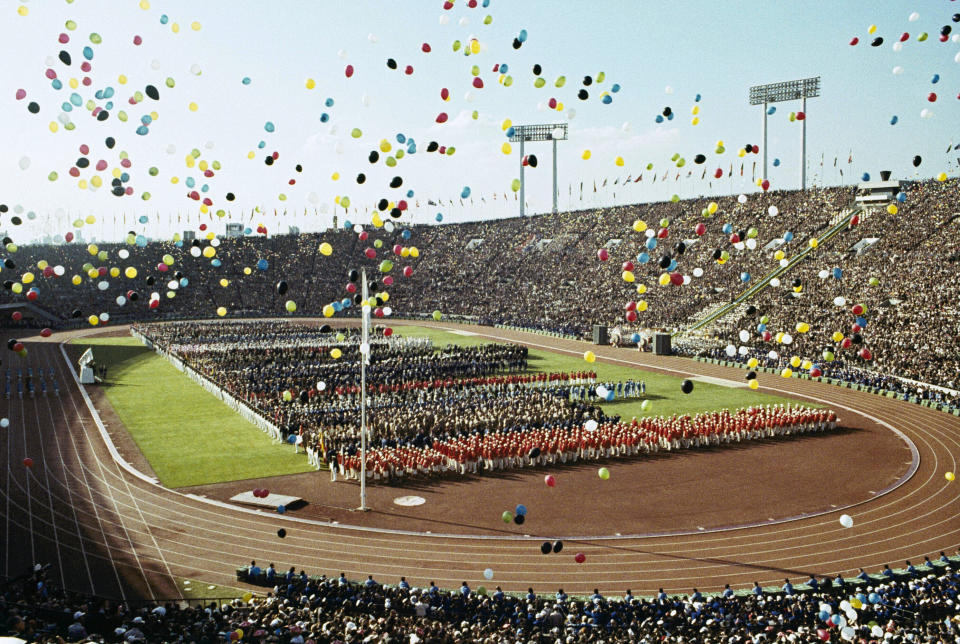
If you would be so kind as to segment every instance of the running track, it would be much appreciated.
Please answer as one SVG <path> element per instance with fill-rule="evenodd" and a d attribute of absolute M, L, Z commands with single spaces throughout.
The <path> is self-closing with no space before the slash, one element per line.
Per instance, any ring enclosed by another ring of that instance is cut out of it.
<path fill-rule="evenodd" d="M 11 418 L 10 428 L 0 430 L 0 453 L 7 468 L 0 475 L 0 576 L 13 577 L 28 571 L 33 562 L 52 563 L 52 579 L 69 589 L 113 598 L 180 598 L 176 577 L 186 577 L 209 584 L 236 585 L 234 568 L 252 560 L 275 563 L 280 571 L 291 567 L 361 579 L 370 573 L 380 582 L 395 583 L 403 574 L 416 586 L 433 579 L 442 587 L 455 588 L 465 579 L 474 586 L 483 582 L 481 571 L 488 566 L 496 571 L 495 583 L 508 590 L 554 591 L 558 586 L 573 594 L 587 594 L 595 587 L 608 594 L 631 588 L 635 594 L 652 595 L 659 587 L 685 593 L 693 586 L 712 592 L 724 586 L 749 587 L 755 579 L 765 586 L 811 574 L 853 576 L 861 566 L 874 573 L 886 562 L 895 567 L 945 550 L 952 555 L 960 545 L 960 483 L 947 483 L 943 473 L 959 469 L 960 418 L 911 404 L 819 383 L 760 374 L 761 387 L 813 398 L 848 413 L 863 413 L 900 431 L 916 445 L 920 463 L 913 477 L 893 492 L 848 510 L 856 525 L 844 530 L 837 521 L 840 512 L 772 525 L 696 535 L 589 541 L 565 544 L 588 555 L 586 563 L 578 566 L 571 556 L 533 556 L 538 544 L 523 540 L 450 539 L 426 535 L 386 534 L 319 525 L 213 505 L 157 486 L 129 473 L 113 459 L 59 349 L 64 334 L 28 343 L 29 357 L 20 364 L 55 371 L 61 393 L 0 399 L 0 415 Z M 743 374 L 738 370 L 677 358 L 656 357 L 620 349 L 593 347 L 599 360 L 614 360 L 684 375 L 693 374 L 739 379 Z M 583 343 L 479 327 L 464 327 L 476 334 L 579 354 L 585 350 Z M 291 535 L 279 541 L 275 530 L 285 524 Z M 736 494 L 736 490 L 705 490 L 706 494 Z M 36 461 L 31 469 L 22 464 L 27 455 Z M 822 484 L 829 487 L 831 472 L 824 471 Z M 18 359 L 9 360 L 2 368 L 17 368 Z"/>

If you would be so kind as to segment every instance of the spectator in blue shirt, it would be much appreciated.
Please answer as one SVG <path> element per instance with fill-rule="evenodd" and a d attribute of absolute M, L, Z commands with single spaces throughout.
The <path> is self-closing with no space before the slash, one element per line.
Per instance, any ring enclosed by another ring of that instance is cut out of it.
<path fill-rule="evenodd" d="M 859 568 L 859 572 L 856 578 L 865 581 L 869 581 L 870 578 L 868 573 L 862 568 Z"/>
<path fill-rule="evenodd" d="M 791 596 L 794 594 L 794 588 L 787 577 L 783 586 L 782 585 L 782 590 L 786 596 Z"/>
<path fill-rule="evenodd" d="M 404 576 L 402 576 L 398 585 L 400 589 L 408 590 L 410 587 L 409 583 L 406 580 Z"/>
<path fill-rule="evenodd" d="M 429 591 L 431 595 L 435 595 L 435 594 L 439 593 L 439 588 L 435 583 L 435 582 L 431 580 L 430 583 L 429 581 L 430 585 Z"/>
<path fill-rule="evenodd" d="M 591 600 L 595 602 L 598 600 L 603 601 L 603 597 L 599 592 L 598 588 L 594 588 L 593 595 L 591 595 Z"/>
<path fill-rule="evenodd" d="M 834 585 L 839 587 L 842 588 L 844 587 L 846 582 L 841 573 L 837 573 L 837 574 L 834 580 Z"/>
<path fill-rule="evenodd" d="M 564 593 L 563 589 L 559 588 L 556 594 L 556 601 L 559 603 L 565 603 L 568 597 L 566 593 Z"/>
<path fill-rule="evenodd" d="M 725 584 L 724 589 L 722 595 L 725 598 L 732 598 L 734 595 L 734 591 L 731 589 L 729 584 Z"/>
<path fill-rule="evenodd" d="M 693 601 L 700 602 L 704 601 L 703 600 L 703 595 L 699 591 L 697 588 L 693 588 L 693 592 L 692 597 Z"/>
<path fill-rule="evenodd" d="M 529 602 L 533 602 L 536 600 L 536 596 L 534 592 L 532 587 L 530 587 L 526 596 L 527 601 Z"/>
<path fill-rule="evenodd" d="M 340 586 L 344 586 L 348 584 L 348 581 L 346 577 L 344 572 L 341 572 L 341 573 L 338 579 L 338 585 Z"/>
<path fill-rule="evenodd" d="M 466 581 L 463 581 L 460 590 L 461 595 L 465 597 L 469 597 L 471 591 Z"/>
<path fill-rule="evenodd" d="M 660 601 L 666 601 L 667 599 L 667 594 L 665 593 L 663 588 L 659 588 L 657 596 L 657 600 Z"/>
<path fill-rule="evenodd" d="M 495 591 L 492 596 L 493 599 L 498 602 L 502 601 L 504 598 L 504 594 L 501 587 L 497 586 Z"/>
<path fill-rule="evenodd" d="M 368 575 L 368 579 L 364 582 L 364 585 L 368 588 L 376 587 L 378 585 L 376 581 L 373 579 L 372 575 Z"/>
<path fill-rule="evenodd" d="M 627 589 L 625 594 L 624 597 L 624 601 L 628 603 L 632 603 L 635 598 L 634 597 L 630 589 Z"/>
<path fill-rule="evenodd" d="M 759 596 L 763 594 L 763 590 L 758 581 L 755 581 L 752 590 L 752 594 L 756 596 Z"/>
<path fill-rule="evenodd" d="M 885 565 L 882 571 L 882 575 L 886 577 L 893 578 L 894 574 L 892 570 L 887 563 Z"/>
<path fill-rule="evenodd" d="M 913 566 L 909 560 L 905 561 L 906 568 L 906 572 L 912 577 L 917 577 L 918 575 L 917 569 Z"/>
<path fill-rule="evenodd" d="M 266 579 L 268 583 L 272 584 L 275 582 L 276 574 L 276 570 L 273 563 L 270 563 L 266 571 Z"/>
<path fill-rule="evenodd" d="M 260 567 L 256 565 L 256 561 L 252 561 L 248 570 L 248 579 L 255 580 L 259 577 L 262 571 Z"/>
<path fill-rule="evenodd" d="M 811 589 L 815 591 L 819 589 L 820 584 L 817 580 L 813 574 L 809 578 L 806 583 Z"/>

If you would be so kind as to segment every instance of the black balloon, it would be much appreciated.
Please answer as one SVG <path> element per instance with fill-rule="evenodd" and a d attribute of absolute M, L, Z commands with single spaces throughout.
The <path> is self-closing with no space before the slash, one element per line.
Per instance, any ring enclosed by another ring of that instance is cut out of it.
<path fill-rule="evenodd" d="M 378 210 L 383 211 L 387 209 L 389 205 L 389 201 L 387 199 L 383 198 L 379 200 L 378 205 Z"/>
<path fill-rule="evenodd" d="M 115 139 L 112 137 L 107 137 L 105 140 L 105 145 L 108 149 L 112 149 L 114 147 L 115 143 Z"/>
<path fill-rule="evenodd" d="M 302 390 L 299 394 L 299 399 L 302 404 L 306 404 L 307 403 L 309 399 L 309 395 L 307 391 L 306 390 Z"/>
<path fill-rule="evenodd" d="M 562 551 L 563 549 L 563 542 L 561 541 L 556 541 L 553 547 L 553 551 L 554 553 L 558 553 Z"/>
<path fill-rule="evenodd" d="M 941 29 L 940 34 L 941 32 L 941 35 L 947 36 L 951 33 L 952 29 L 953 28 L 949 25 L 944 25 Z"/>
<path fill-rule="evenodd" d="M 721 259 L 722 255 L 722 250 L 720 249 L 715 249 L 712 256 L 714 260 L 718 260 Z"/>
<path fill-rule="evenodd" d="M 391 179 L 390 184 L 389 184 L 391 188 L 398 188 L 402 185 L 403 181 L 401 176 L 396 176 Z"/>
<path fill-rule="evenodd" d="M 349 281 L 353 282 L 357 282 L 360 277 L 360 272 L 355 269 L 351 269 L 348 273 L 348 277 Z"/>
<path fill-rule="evenodd" d="M 394 58 L 389 58 L 386 62 L 387 67 L 394 70 L 398 67 L 397 63 Z"/>
<path fill-rule="evenodd" d="M 11 280 L 5 280 L 3 283 L 4 288 L 8 290 L 11 290 L 13 285 L 13 281 Z"/>
<path fill-rule="evenodd" d="M 276 288 L 278 294 L 283 295 L 288 292 L 288 284 L 282 280 L 277 283 Z"/>
<path fill-rule="evenodd" d="M 368 157 L 368 161 L 372 164 L 375 164 L 379 159 L 379 153 L 375 150 L 371 151 Z"/>
<path fill-rule="evenodd" d="M 578 98 L 581 100 L 587 100 L 589 97 L 589 92 L 585 89 L 580 89 L 578 93 Z"/>
<path fill-rule="evenodd" d="M 684 242 L 681 241 L 676 244 L 674 248 L 678 255 L 682 255 L 685 251 L 686 247 Z"/>
<path fill-rule="evenodd" d="M 552 546 L 550 542 L 544 542 L 541 546 L 540 550 L 541 550 L 542 554 L 546 555 L 551 553 L 552 549 Z"/>
<path fill-rule="evenodd" d="M 747 309 L 746 310 L 746 314 L 752 316 L 756 314 L 757 312 L 757 308 L 753 305 L 749 305 Z"/>
<path fill-rule="evenodd" d="M 872 41 L 871 46 L 876 47 L 878 47 L 882 45 L 884 41 L 882 37 L 877 37 Z"/>
<path fill-rule="evenodd" d="M 519 515 L 519 514 L 514 517 L 514 522 L 518 525 L 522 525 L 525 521 L 525 516 L 523 515 Z"/>
<path fill-rule="evenodd" d="M 922 162 L 922 158 L 920 155 L 916 155 L 913 159 L 912 163 L 914 167 L 918 167 L 920 166 Z"/>
<path fill-rule="evenodd" d="M 534 64 L 532 69 L 534 74 L 538 76 L 542 73 L 542 68 L 540 64 Z"/>
<path fill-rule="evenodd" d="M 159 100 L 159 93 L 156 87 L 152 85 L 147 85 L 145 89 L 145 94 L 150 98 L 154 100 Z"/>
<path fill-rule="evenodd" d="M 859 333 L 855 333 L 851 335 L 851 340 L 853 344 L 861 344 L 863 341 L 862 335 Z"/>
<path fill-rule="evenodd" d="M 952 17 L 953 22 L 958 23 L 956 22 L 960 22 L 960 13 L 954 13 Z"/>
<path fill-rule="evenodd" d="M 757 373 L 756 372 L 751 370 L 746 374 L 746 378 L 747 380 L 751 380 L 756 379 L 757 375 Z"/>
<path fill-rule="evenodd" d="M 665 117 L 669 117 L 672 113 L 672 108 L 668 106 L 663 109 L 662 114 Z"/>
<path fill-rule="evenodd" d="M 7 342 L 8 349 L 13 350 L 13 348 L 17 343 L 19 341 L 14 338 L 10 338 Z"/>
<path fill-rule="evenodd" d="M 529 456 L 532 459 L 538 458 L 541 453 L 541 451 L 539 447 L 535 447 L 530 451 Z"/>
<path fill-rule="evenodd" d="M 287 534 L 285 529 L 281 528 L 277 532 L 278 537 L 282 539 L 283 538 L 285 538 L 286 534 Z"/>
<path fill-rule="evenodd" d="M 75 164 L 77 168 L 84 169 L 89 166 L 89 160 L 85 157 L 80 157 Z"/>
<path fill-rule="evenodd" d="M 97 115 L 97 120 L 102 122 L 107 120 L 108 119 L 110 114 L 109 112 L 105 110 L 101 110 Z"/>
<path fill-rule="evenodd" d="M 229 191 L 226 195 L 226 200 L 229 201 L 233 201 L 235 200 L 235 196 L 234 193 L 230 192 Z"/>
<path fill-rule="evenodd" d="M 527 159 L 529 167 L 533 168 L 537 168 L 538 162 L 536 155 L 530 154 L 532 155 L 527 155 Z"/>
<path fill-rule="evenodd" d="M 128 294 L 128 299 L 132 301 L 135 301 L 139 299 L 139 295 L 138 292 L 134 291 L 129 291 Z"/>
<path fill-rule="evenodd" d="M 295 171 L 301 174 L 303 169 L 301 164 L 297 164 L 295 167 Z"/>
<path fill-rule="evenodd" d="M 67 65 L 71 65 L 71 58 L 70 53 L 62 49 L 59 53 L 59 59 L 63 64 Z"/>
<path fill-rule="evenodd" d="M 693 390 L 694 386 L 692 381 L 688 379 L 684 379 L 681 384 L 681 391 L 685 394 L 690 394 Z"/>
<path fill-rule="evenodd" d="M 390 216 L 394 218 L 399 218 L 402 216 L 402 212 L 399 208 L 395 207 L 390 211 Z"/>
<path fill-rule="evenodd" d="M 705 155 L 701 154 L 697 154 L 694 159 L 695 164 L 702 164 L 704 163 L 706 159 Z"/>
<path fill-rule="evenodd" d="M 156 280 L 153 276 L 148 276 L 146 279 L 146 283 L 149 287 L 150 286 L 154 285 Z"/>
<path fill-rule="evenodd" d="M 795 287 L 799 287 L 802 286 L 802 281 L 800 278 L 796 278 L 793 282 L 793 286 Z"/>
<path fill-rule="evenodd" d="M 365 174 L 361 173 L 360 172 L 357 176 L 356 181 L 359 185 L 365 183 L 366 179 L 366 178 Z"/>
<path fill-rule="evenodd" d="M 11 258 L 6 258 L 4 261 L 4 267 L 8 269 L 12 269 L 16 268 L 16 264 L 15 264 L 14 260 L 10 259 Z M 12 242 L 6 242 L 7 244 Z"/>
<path fill-rule="evenodd" d="M 671 263 L 672 259 L 669 255 L 663 255 L 659 261 L 659 267 L 663 269 L 668 268 Z"/>
<path fill-rule="evenodd" d="M 522 45 L 522 42 L 517 38 L 516 37 L 513 41 L 512 45 L 514 49 L 520 49 Z"/>
<path fill-rule="evenodd" d="M 328 324 L 324 324 L 319 328 L 319 332 L 324 334 L 333 332 L 332 331 L 332 327 Z"/>
<path fill-rule="evenodd" d="M 587 75 L 588 76 L 585 76 L 582 82 L 584 86 L 589 86 L 592 84 L 593 80 L 591 76 Z"/>
<path fill-rule="evenodd" d="M 22 223 L 22 219 L 18 216 L 13 216 L 11 219 L 11 223 L 14 225 L 19 225 Z"/>
<path fill-rule="evenodd" d="M 27 107 L 28 111 L 31 113 L 36 114 L 39 112 L 40 108 L 37 102 L 30 102 Z"/>
<path fill-rule="evenodd" d="M 439 146 L 439 144 L 435 141 L 430 141 L 428 144 L 427 148 L 427 152 L 433 152 L 438 150 Z"/>
<path fill-rule="evenodd" d="M 82 311 L 79 309 L 74 309 L 71 314 L 73 318 L 78 318 L 82 316 Z"/>

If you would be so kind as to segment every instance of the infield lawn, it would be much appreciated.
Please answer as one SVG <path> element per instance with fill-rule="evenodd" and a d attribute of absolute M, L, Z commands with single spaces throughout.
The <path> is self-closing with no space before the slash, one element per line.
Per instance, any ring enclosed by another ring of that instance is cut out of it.
<path fill-rule="evenodd" d="M 98 363 L 108 365 L 107 383 L 102 385 L 106 397 L 163 484 L 173 488 L 293 473 L 307 472 L 312 470 L 302 452 L 297 456 L 290 445 L 276 443 L 266 434 L 234 412 L 217 398 L 185 376 L 164 359 L 132 337 L 109 337 L 78 340 L 72 343 L 82 351 L 90 346 Z"/>
<path fill-rule="evenodd" d="M 634 417 L 697 413 L 725 408 L 733 409 L 755 405 L 786 403 L 798 404 L 795 400 L 751 390 L 744 386 L 730 386 L 696 381 L 692 394 L 683 394 L 680 389 L 683 378 L 666 375 L 637 368 L 607 363 L 600 360 L 588 365 L 581 356 L 530 348 L 528 364 L 532 372 L 557 372 L 596 371 L 599 382 L 644 381 L 646 385 L 646 397 L 652 403 L 647 411 L 641 409 L 642 399 L 619 399 L 600 405 L 608 415 L 618 415 L 627 420 Z M 419 337 L 428 337 L 439 347 L 449 344 L 472 345 L 488 343 L 492 340 L 473 335 L 463 335 L 436 328 L 400 325 L 394 328 L 395 334 Z M 742 374 L 746 372 L 732 372 L 731 384 L 745 384 Z M 803 401 L 804 406 L 815 407 L 821 406 Z"/>

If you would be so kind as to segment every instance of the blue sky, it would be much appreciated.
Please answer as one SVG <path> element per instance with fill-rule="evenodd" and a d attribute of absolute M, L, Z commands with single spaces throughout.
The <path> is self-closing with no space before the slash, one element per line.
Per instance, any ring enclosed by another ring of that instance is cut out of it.
<path fill-rule="evenodd" d="M 504 118 L 516 123 L 569 122 L 571 139 L 559 145 L 560 209 L 760 190 L 750 182 L 755 155 L 738 159 L 738 148 L 760 142 L 761 109 L 746 104 L 749 85 L 822 75 L 822 96 L 808 103 L 808 182 L 833 183 L 886 169 L 901 178 L 957 172 L 956 154 L 944 154 L 948 144 L 960 142 L 960 69 L 957 42 L 937 39 L 959 7 L 949 2 L 562 2 L 494 0 L 473 10 L 462 0 L 445 12 L 441 2 L 365 0 L 349 2 L 199 2 L 151 0 L 146 11 L 135 0 L 7 1 L 0 4 L 0 40 L 8 65 L 0 81 L 0 130 L 5 152 L 0 162 L 0 202 L 22 210 L 23 225 L 15 228 L 4 214 L 0 228 L 21 241 L 40 235 L 63 235 L 76 217 L 97 216 L 97 224 L 83 227 L 85 237 L 115 238 L 130 229 L 159 238 L 198 225 L 198 203 L 187 197 L 186 178 L 207 186 L 213 212 L 223 207 L 249 225 L 266 224 L 271 232 L 284 232 L 289 224 L 310 231 L 330 225 L 336 196 L 349 196 L 351 222 L 369 223 L 368 209 L 381 198 L 395 200 L 414 190 L 405 220 L 433 222 L 438 211 L 449 221 L 509 216 L 518 212 L 510 182 L 519 175 L 518 145 L 509 156 L 502 153 Z M 781 103 L 769 121 L 769 174 L 773 187 L 794 188 L 799 184 L 800 123 L 787 120 L 800 103 Z M 82 106 L 69 113 L 76 129 L 49 131 L 74 90 L 85 101 L 109 86 L 117 92 L 109 120 L 100 123 Z M 550 146 L 541 144 L 528 148 L 541 163 L 526 173 L 529 211 L 542 212 L 550 208 Z M 417 151 L 390 167 L 366 159 L 384 138 L 395 147 L 398 132 L 415 139 Z M 122 149 L 129 154 L 131 196 L 116 198 L 108 189 Z M 193 148 L 222 166 L 209 180 L 184 163 Z M 77 179 L 68 174 L 83 144 L 90 145 L 90 161 L 106 160 L 107 170 L 84 169 Z M 44 74 L 49 65 L 63 82 L 89 75 L 91 86 L 56 91 Z M 160 88 L 160 100 L 130 105 L 126 99 L 150 83 Z M 474 35 L 483 51 L 467 57 L 451 48 L 455 39 L 467 44 Z M 587 88 L 589 100 L 577 100 L 583 77 L 603 71 L 606 79 Z M 426 152 L 429 141 L 457 148 L 453 157 Z M 135 134 L 141 115 L 157 113 L 146 137 Z M 492 66 L 505 63 L 514 84 L 502 86 Z M 77 186 L 97 173 L 106 184 L 95 192 Z M 91 73 L 80 72 L 84 45 L 94 50 Z M 613 189 L 613 181 L 644 172 L 644 181 Z M 546 87 L 534 88 L 533 64 L 541 64 Z M 616 82 L 622 87 L 608 106 L 599 97 Z M 484 89 L 471 88 L 471 66 L 478 65 Z M 676 118 L 660 125 L 653 120 L 668 105 Z M 70 68 L 55 60 L 62 48 L 73 56 Z M 458 204 L 463 187 L 470 186 L 474 203 Z M 551 97 L 564 102 L 564 112 L 544 108 Z M 518 51 L 511 44 L 523 28 L 529 36 Z M 720 167 L 725 171 L 721 181 L 700 180 Z M 204 214 L 202 221 L 221 232 L 223 223 Z M 911 35 L 898 53 L 892 46 L 905 31 Z M 670 159 L 677 152 L 687 163 L 679 171 Z M 275 150 L 280 157 L 272 167 L 262 159 Z M 698 126 L 691 125 L 693 106 L 700 107 Z M 404 179 L 401 189 L 388 187 L 396 175 Z M 40 104 L 39 115 L 27 111 L 30 100 Z M 434 123 L 440 111 L 450 115 L 446 124 Z M 118 141 L 113 151 L 103 145 L 109 135 Z M 708 157 L 703 166 L 693 164 L 698 152 Z M 387 69 L 386 59 L 395 58 L 400 70 Z M 92 31 L 103 37 L 101 45 L 89 42 Z M 357 72 L 348 80 L 343 71 L 349 63 Z M 726 152 L 715 154 L 716 141 L 724 140 Z M 450 101 L 439 98 L 442 87 L 450 89 Z M 917 154 L 924 160 L 918 169 L 910 163 Z M 880 35 L 883 46 L 869 46 Z"/>

